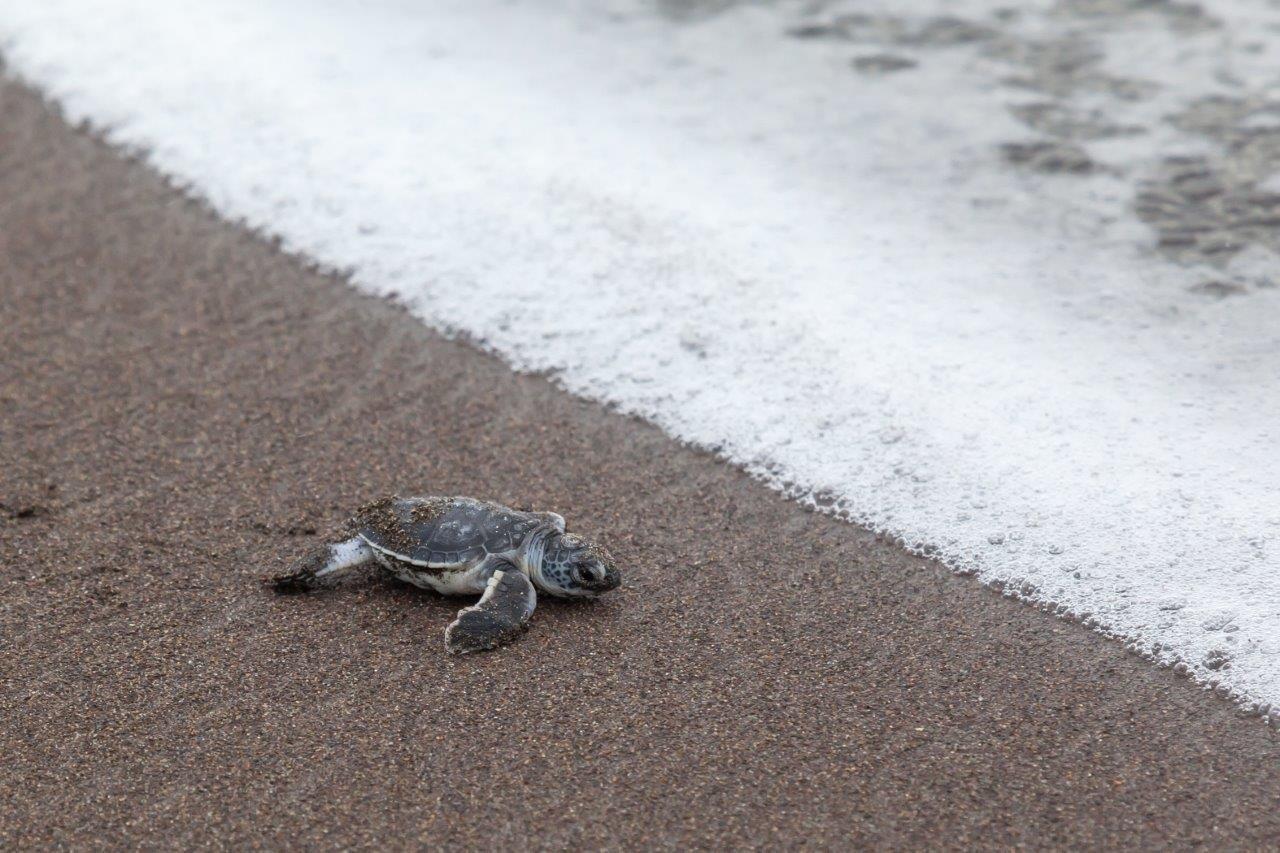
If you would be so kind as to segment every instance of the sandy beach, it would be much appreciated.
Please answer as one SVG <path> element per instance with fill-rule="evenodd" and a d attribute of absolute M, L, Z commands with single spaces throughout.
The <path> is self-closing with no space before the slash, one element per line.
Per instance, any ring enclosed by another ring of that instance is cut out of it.
<path fill-rule="evenodd" d="M 0 845 L 9 849 L 227 846 L 300 848 L 531 847 L 872 847 L 1267 846 L 1280 837 L 1280 739 L 1266 724 L 1098 635 L 1015 602 L 843 522 L 805 511 L 708 456 L 682 447 L 648 425 L 567 396 L 542 377 L 514 375 L 495 358 L 429 331 L 392 302 L 365 297 L 166 187 L 158 176 L 61 121 L 31 90 L 0 83 L 0 481 Z M 324 594 L 278 598 L 258 583 L 333 531 L 360 502 L 387 493 L 469 494 L 564 513 L 573 529 L 601 536 L 625 567 L 625 588 L 594 604 L 543 602 L 523 640 L 492 655 L 446 656 L 441 633 L 462 604 L 368 575 Z"/>

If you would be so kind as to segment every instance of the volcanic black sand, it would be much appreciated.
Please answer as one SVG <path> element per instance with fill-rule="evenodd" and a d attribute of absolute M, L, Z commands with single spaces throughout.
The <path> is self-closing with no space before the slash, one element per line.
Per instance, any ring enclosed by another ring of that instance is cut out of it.
<path fill-rule="evenodd" d="M 841 522 L 807 512 L 703 454 L 682 448 L 651 427 L 571 398 L 540 377 L 515 376 L 494 358 L 430 332 L 393 304 L 363 297 L 167 188 L 157 176 L 63 123 L 28 90 L 0 85 L 0 604 L 0 847 L 166 847 L 218 845 L 289 847 L 541 846 L 1032 846 L 1280 843 L 1280 740 L 1264 723 L 1084 629 L 1032 610 Z M 462 602 L 367 576 L 330 593 L 280 598 L 257 582 L 314 546 L 362 502 L 388 492 L 463 493 L 561 511 L 574 529 L 601 536 L 627 570 L 625 588 L 594 605 L 543 603 L 523 640 L 494 654 L 449 658 L 441 634 Z"/>

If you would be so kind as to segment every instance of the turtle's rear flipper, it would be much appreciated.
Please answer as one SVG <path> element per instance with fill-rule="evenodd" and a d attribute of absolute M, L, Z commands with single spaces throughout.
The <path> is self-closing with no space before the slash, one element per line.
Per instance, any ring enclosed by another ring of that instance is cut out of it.
<path fill-rule="evenodd" d="M 492 649 L 512 640 L 523 631 L 536 606 L 536 591 L 526 575 L 513 565 L 504 561 L 504 568 L 497 569 L 490 579 L 483 595 L 477 604 L 461 610 L 454 622 L 450 624 L 445 633 L 446 645 L 450 652 L 461 654 Z"/>
<path fill-rule="evenodd" d="M 290 572 L 267 579 L 277 593 L 298 593 L 334 585 L 338 575 L 346 570 L 374 559 L 374 552 L 362 538 L 355 537 L 343 542 L 323 546 L 312 551 L 295 565 Z"/>

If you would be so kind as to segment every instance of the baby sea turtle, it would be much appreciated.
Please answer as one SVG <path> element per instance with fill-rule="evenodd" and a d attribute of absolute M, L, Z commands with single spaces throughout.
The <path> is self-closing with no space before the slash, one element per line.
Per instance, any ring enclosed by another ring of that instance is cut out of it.
<path fill-rule="evenodd" d="M 463 609 L 445 631 L 446 646 L 451 652 L 464 653 L 494 648 L 519 636 L 536 607 L 537 590 L 559 597 L 591 598 L 620 586 L 621 576 L 605 549 L 566 531 L 564 518 L 555 513 L 517 511 L 495 503 L 463 497 L 389 497 L 362 506 L 351 520 L 354 537 L 314 550 L 290 572 L 270 579 L 278 592 L 301 592 L 329 585 L 341 572 L 372 561 L 400 580 L 448 595 L 483 594 L 478 603 Z"/>

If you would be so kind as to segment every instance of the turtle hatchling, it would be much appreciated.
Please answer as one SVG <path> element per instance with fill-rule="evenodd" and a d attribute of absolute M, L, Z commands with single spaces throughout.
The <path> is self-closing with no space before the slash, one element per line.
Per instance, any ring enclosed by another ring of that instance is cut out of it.
<path fill-rule="evenodd" d="M 621 576 L 609 554 L 599 545 L 566 531 L 564 518 L 553 512 L 522 512 L 491 502 L 464 497 L 390 497 L 361 506 L 351 521 L 354 537 L 319 548 L 299 562 L 291 572 L 270 579 L 278 593 L 299 592 L 329 586 L 343 572 L 372 561 L 400 580 L 447 595 L 481 594 L 479 603 L 462 609 L 444 633 L 448 650 L 459 654 L 496 648 L 520 635 L 536 607 L 537 591 L 563 598 L 592 598 L 620 586 Z"/>

